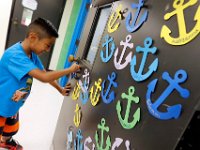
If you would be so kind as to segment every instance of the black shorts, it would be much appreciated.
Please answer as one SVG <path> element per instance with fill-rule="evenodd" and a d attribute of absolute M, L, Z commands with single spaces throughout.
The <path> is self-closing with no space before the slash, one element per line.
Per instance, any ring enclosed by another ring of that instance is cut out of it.
<path fill-rule="evenodd" d="M 15 116 L 7 118 L 0 116 L 0 137 L 1 135 L 4 136 L 12 136 L 16 134 L 19 128 L 19 115 L 18 112 Z"/>

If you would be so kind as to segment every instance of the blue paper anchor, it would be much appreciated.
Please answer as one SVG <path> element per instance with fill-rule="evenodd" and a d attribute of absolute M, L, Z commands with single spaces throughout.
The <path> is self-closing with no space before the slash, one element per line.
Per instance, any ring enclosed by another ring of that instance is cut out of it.
<path fill-rule="evenodd" d="M 89 91 L 87 89 L 87 83 L 85 80 L 83 86 L 84 90 L 81 91 L 80 95 L 80 99 L 83 105 L 86 104 L 89 98 Z"/>
<path fill-rule="evenodd" d="M 149 71 L 143 75 L 142 76 L 143 69 L 144 71 L 144 66 L 147 59 L 148 53 L 150 53 L 155 54 L 155 53 L 157 50 L 157 48 L 155 47 L 150 48 L 150 46 L 151 46 L 153 42 L 152 43 L 152 38 L 148 37 L 144 40 L 144 47 L 137 46 L 136 48 L 136 52 L 143 52 L 143 56 L 142 59 L 138 73 L 135 72 L 136 59 L 136 55 L 134 55 L 133 59 L 131 61 L 130 65 L 131 65 L 130 69 L 132 78 L 136 81 L 142 81 L 148 78 L 151 74 L 157 70 L 158 66 L 158 58 L 155 59 L 152 64 L 148 67 L 149 69 Z"/>
<path fill-rule="evenodd" d="M 115 98 L 115 94 L 113 90 L 109 95 L 109 93 L 111 89 L 112 85 L 113 85 L 116 89 L 118 85 L 117 82 L 113 81 L 116 79 L 116 73 L 114 72 L 113 71 L 111 75 L 112 76 L 108 75 L 108 80 L 110 81 L 107 89 L 104 95 L 105 83 L 106 83 L 105 79 L 102 84 L 102 88 L 101 95 L 102 98 L 104 103 L 108 104 L 112 102 Z"/>
<path fill-rule="evenodd" d="M 187 74 L 184 70 L 180 69 L 175 74 L 174 79 L 173 79 L 170 77 L 168 72 L 164 72 L 162 75 L 162 78 L 168 82 L 169 84 L 167 88 L 166 89 L 157 100 L 153 103 L 152 104 L 151 98 L 151 94 L 154 92 L 158 79 L 154 79 L 153 81 L 149 83 L 147 92 L 146 97 L 146 101 L 148 108 L 149 112 L 155 117 L 159 119 L 166 120 L 174 118 L 177 119 L 179 116 L 181 111 L 182 105 L 180 104 L 175 105 L 167 107 L 167 112 L 162 112 L 158 111 L 158 107 L 161 106 L 166 99 L 173 91 L 173 90 L 177 90 L 179 92 L 180 96 L 184 98 L 188 98 L 190 94 L 190 92 L 186 89 L 182 88 L 179 84 L 179 83 L 183 83 L 187 78 Z"/>
<path fill-rule="evenodd" d="M 148 15 L 148 11 L 146 10 L 143 15 L 142 15 L 139 23 L 138 24 L 137 26 L 136 24 L 137 20 L 140 14 L 141 10 L 144 5 L 144 0 L 139 0 L 139 4 L 133 4 L 135 3 L 131 4 L 131 5 L 133 9 L 137 9 L 135 14 L 135 18 L 134 16 L 132 24 L 130 24 L 132 17 L 132 13 L 130 12 L 127 17 L 126 20 L 126 27 L 128 31 L 129 32 L 133 32 L 139 29 L 142 25 L 147 19 Z"/>
<path fill-rule="evenodd" d="M 74 141 L 74 150 L 83 150 L 83 143 L 81 143 L 81 141 L 83 138 L 82 134 L 80 129 L 79 129 L 76 135 L 77 139 L 77 144 L 76 142 L 76 138 Z"/>
<path fill-rule="evenodd" d="M 105 56 L 104 58 L 104 52 L 105 51 L 101 50 L 100 55 L 102 61 L 104 62 L 108 62 L 110 60 L 114 53 L 115 48 L 115 44 L 112 37 L 110 39 L 109 35 L 105 35 L 105 43 L 102 44 L 102 47 L 106 47 Z M 109 43 L 111 43 L 112 41 L 111 49 L 110 50 L 110 54 L 109 51 Z"/>

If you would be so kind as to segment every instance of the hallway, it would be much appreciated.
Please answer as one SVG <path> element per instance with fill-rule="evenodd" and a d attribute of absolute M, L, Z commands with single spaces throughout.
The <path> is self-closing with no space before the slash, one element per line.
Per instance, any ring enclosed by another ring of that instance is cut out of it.
<path fill-rule="evenodd" d="M 44 83 L 39 82 L 38 80 L 34 80 L 31 93 L 29 97 L 23 107 L 21 108 L 20 113 L 20 129 L 18 133 L 14 138 L 24 147 L 24 150 L 49 150 L 51 146 L 52 141 L 57 120 L 61 107 L 63 100 L 63 96 L 54 89 L 51 85 Z"/>

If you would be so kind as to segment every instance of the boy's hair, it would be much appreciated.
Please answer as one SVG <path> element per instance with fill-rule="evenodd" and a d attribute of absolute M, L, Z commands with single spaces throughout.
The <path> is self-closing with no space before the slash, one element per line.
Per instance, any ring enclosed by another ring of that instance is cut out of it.
<path fill-rule="evenodd" d="M 36 19 L 29 25 L 26 33 L 26 37 L 28 37 L 30 33 L 30 32 L 34 32 L 37 33 L 40 39 L 48 37 L 55 37 L 57 38 L 59 36 L 57 30 L 54 26 L 50 21 L 43 18 L 38 18 Z"/>

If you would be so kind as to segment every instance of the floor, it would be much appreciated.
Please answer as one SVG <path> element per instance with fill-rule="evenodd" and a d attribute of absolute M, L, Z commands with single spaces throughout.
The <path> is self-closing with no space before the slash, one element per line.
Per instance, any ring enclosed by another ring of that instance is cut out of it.
<path fill-rule="evenodd" d="M 55 128 L 56 124 L 64 97 L 55 89 L 50 85 L 45 83 L 42 83 L 36 80 L 34 80 L 31 94 L 27 100 L 24 106 L 21 108 L 20 113 L 20 129 L 18 133 L 14 138 L 19 141 L 19 143 L 23 145 L 24 149 L 25 150 L 48 150 L 52 149 L 51 146 Z"/>

